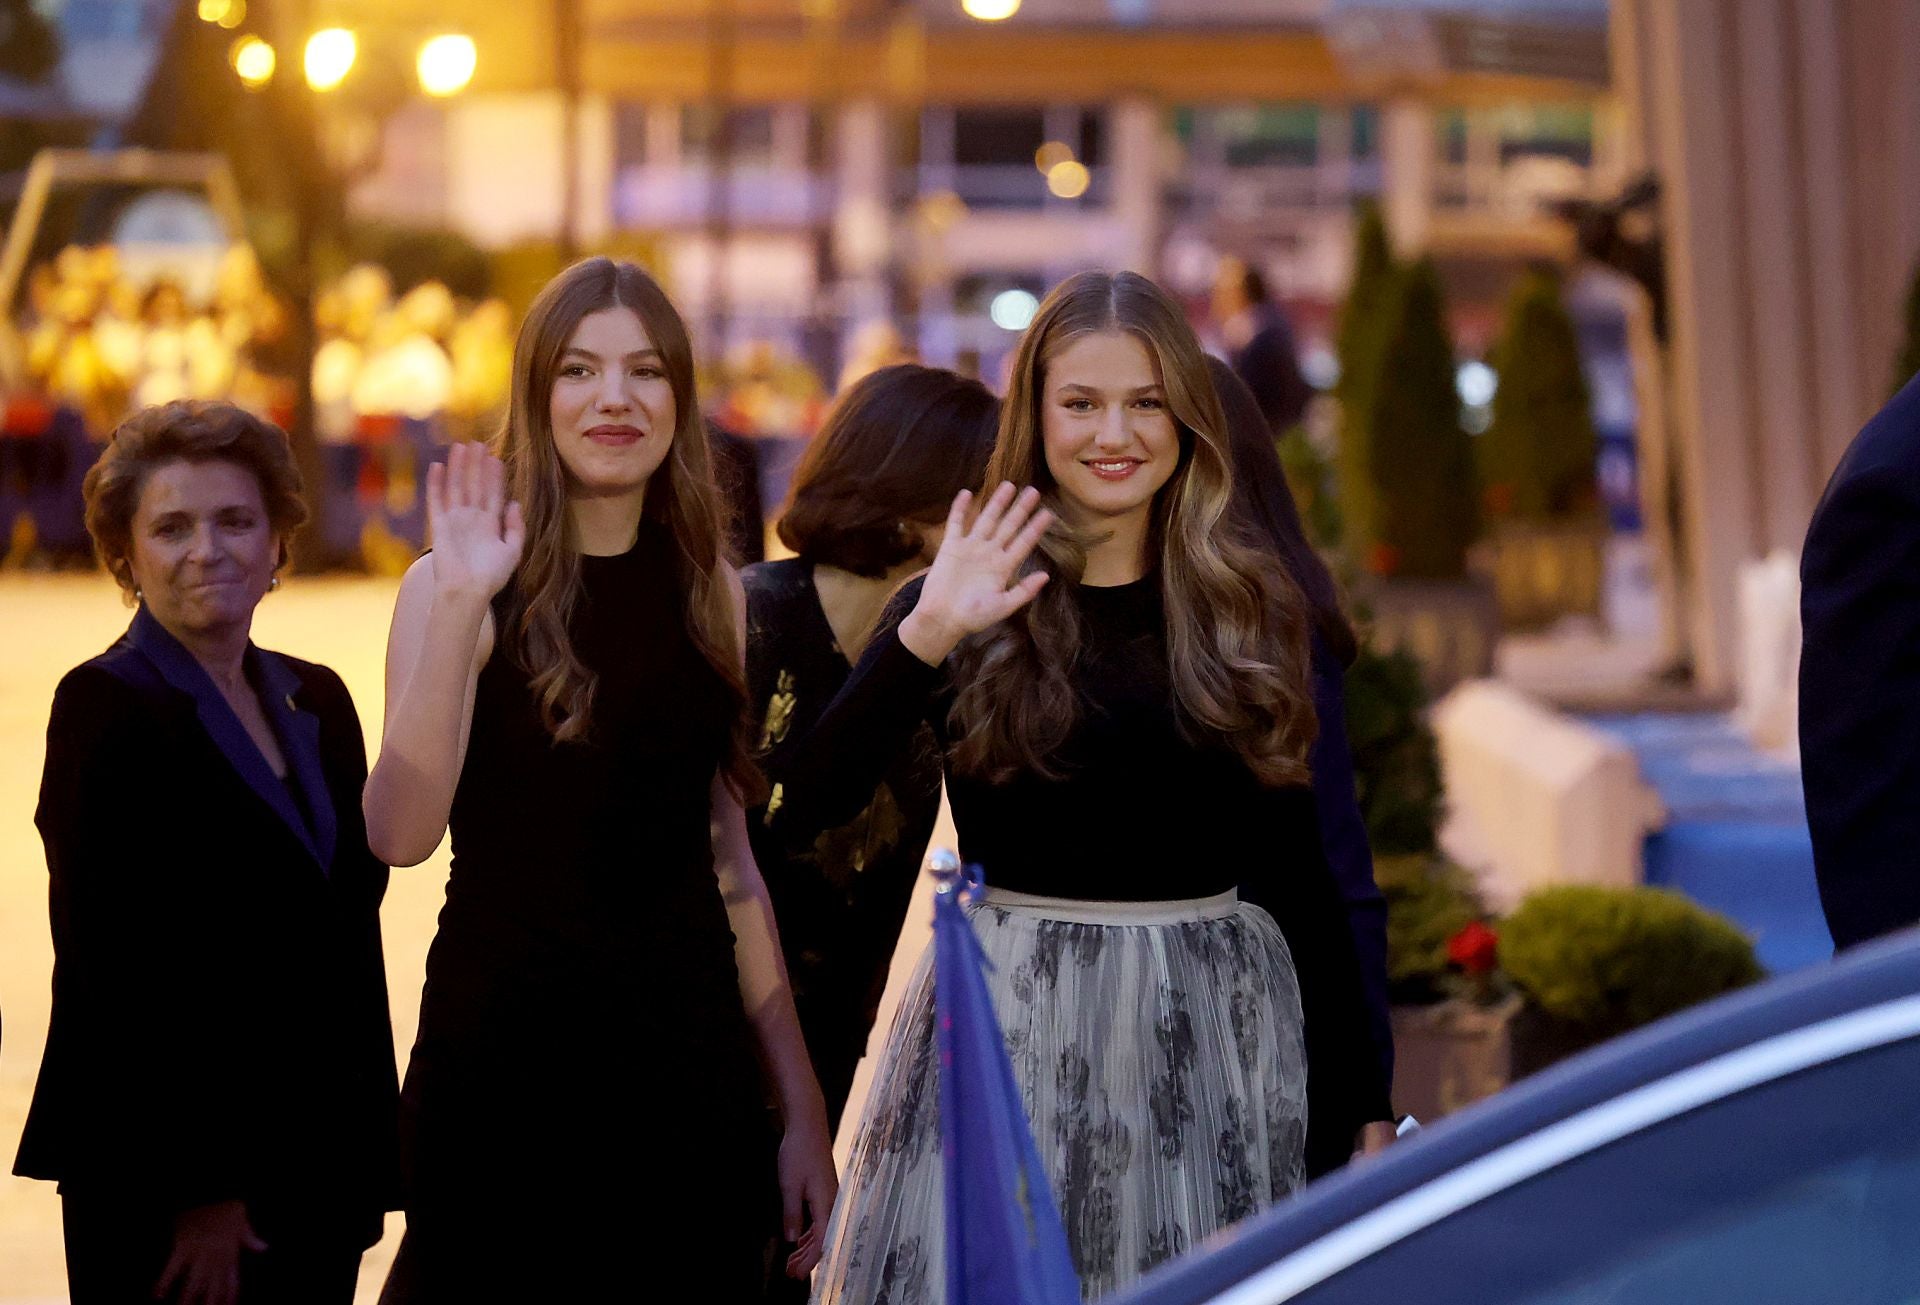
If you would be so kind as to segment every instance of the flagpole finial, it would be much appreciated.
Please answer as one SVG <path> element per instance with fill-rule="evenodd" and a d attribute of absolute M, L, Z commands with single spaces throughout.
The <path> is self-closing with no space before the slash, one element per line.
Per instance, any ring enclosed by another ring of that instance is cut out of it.
<path fill-rule="evenodd" d="M 957 893 L 964 885 L 962 863 L 957 853 L 951 848 L 937 848 L 932 851 L 930 858 L 930 873 L 935 882 L 937 893 L 945 894 Z"/>

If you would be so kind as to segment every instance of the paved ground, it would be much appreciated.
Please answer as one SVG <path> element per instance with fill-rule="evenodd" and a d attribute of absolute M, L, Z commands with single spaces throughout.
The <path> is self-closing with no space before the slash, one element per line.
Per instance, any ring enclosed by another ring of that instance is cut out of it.
<path fill-rule="evenodd" d="M 4 1044 L 0 1046 L 0 1172 L 10 1168 L 44 1041 L 52 963 L 45 908 L 45 863 L 31 817 L 43 758 L 46 715 L 54 687 L 64 671 L 109 645 L 131 618 L 110 581 L 95 576 L 8 576 L 0 577 L 0 1012 L 4 1012 Z M 291 582 L 263 603 L 255 628 L 258 642 L 333 666 L 354 694 L 372 749 L 382 712 L 381 665 L 395 581 L 328 579 Z M 51 1185 L 0 1176 L 0 1305 L 66 1300 L 58 1202 Z M 396 1044 L 404 1051 L 412 1042 L 425 955 L 442 897 L 447 864 L 444 849 L 423 866 L 395 873 L 383 912 Z M 359 1299 L 374 1301 L 398 1233 L 395 1215 L 387 1239 L 366 1258 Z"/>

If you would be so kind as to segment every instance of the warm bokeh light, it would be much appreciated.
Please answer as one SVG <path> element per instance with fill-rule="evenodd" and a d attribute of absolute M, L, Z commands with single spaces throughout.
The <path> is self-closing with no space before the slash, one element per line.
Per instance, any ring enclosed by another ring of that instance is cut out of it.
<path fill-rule="evenodd" d="M 417 71 L 422 90 L 433 96 L 448 96 L 458 93 L 470 83 L 477 65 L 477 49 L 471 37 L 457 34 L 447 34 L 434 37 L 423 44 L 418 56 Z"/>
<path fill-rule="evenodd" d="M 1047 171 L 1047 185 L 1052 194 L 1063 199 L 1076 199 L 1084 195 L 1090 186 L 1091 174 L 1086 166 L 1076 161 L 1069 160 L 1057 164 Z"/>
<path fill-rule="evenodd" d="M 244 85 L 250 89 L 260 89 L 270 81 L 276 69 L 277 59 L 273 47 L 257 36 L 246 36 L 236 40 L 230 50 L 230 62 Z"/>
<path fill-rule="evenodd" d="M 197 7 L 197 15 L 202 21 L 217 24 L 222 22 L 226 17 L 233 4 L 233 0 L 199 0 Z"/>
<path fill-rule="evenodd" d="M 329 91 L 339 86 L 351 70 L 357 56 L 357 39 L 351 31 L 341 28 L 330 28 L 315 33 L 306 44 L 304 58 L 305 75 L 309 86 L 316 91 Z"/>
<path fill-rule="evenodd" d="M 962 0 L 962 8 L 969 17 L 984 21 L 1000 21 L 1012 16 L 1020 9 L 1021 0 Z"/>
<path fill-rule="evenodd" d="M 1035 167 L 1044 175 L 1060 164 L 1074 160 L 1072 148 L 1061 142 L 1049 140 L 1036 151 Z"/>
<path fill-rule="evenodd" d="M 918 205 L 919 217 L 928 229 L 936 233 L 942 233 L 968 216 L 968 206 L 957 194 L 949 190 L 942 190 L 923 198 Z"/>

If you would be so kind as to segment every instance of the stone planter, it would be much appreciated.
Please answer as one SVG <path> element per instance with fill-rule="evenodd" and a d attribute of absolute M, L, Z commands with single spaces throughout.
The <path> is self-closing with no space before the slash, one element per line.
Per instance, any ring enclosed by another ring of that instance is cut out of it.
<path fill-rule="evenodd" d="M 1481 678 L 1491 674 L 1501 618 L 1497 598 L 1491 582 L 1479 576 L 1456 580 L 1372 579 L 1357 585 L 1356 597 L 1371 615 L 1371 635 L 1377 647 L 1406 651 L 1419 661 L 1430 697 L 1437 698 L 1463 680 Z"/>
<path fill-rule="evenodd" d="M 1497 1005 L 1485 1006 L 1458 1000 L 1427 1006 L 1399 1006 L 1391 1011 L 1395 1058 L 1393 1100 L 1396 1110 L 1429 1122 L 1502 1090 L 1513 1078 L 1512 1023 L 1523 1002 L 1511 996 Z"/>
<path fill-rule="evenodd" d="M 1475 571 L 1489 578 L 1496 593 L 1500 618 L 1505 628 L 1515 630 L 1541 629 L 1568 615 L 1601 616 L 1605 544 L 1609 534 L 1603 521 L 1557 524 L 1501 522 L 1475 547 L 1472 558 Z"/>
<path fill-rule="evenodd" d="M 1600 1040 L 1592 1030 L 1558 1021 L 1514 995 L 1491 1006 L 1456 1000 L 1425 1006 L 1397 1006 L 1390 1011 L 1395 1047 L 1394 1108 L 1426 1123 L 1494 1094 L 1515 1081 L 1578 1052 Z"/>

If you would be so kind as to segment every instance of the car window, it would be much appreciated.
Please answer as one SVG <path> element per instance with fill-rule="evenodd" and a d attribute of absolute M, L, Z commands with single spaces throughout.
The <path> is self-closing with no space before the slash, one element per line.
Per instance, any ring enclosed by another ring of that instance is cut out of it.
<path fill-rule="evenodd" d="M 1291 1300 L 1302 1305 L 1365 1305 L 1402 1300 L 1432 1305 L 1920 1305 L 1920 1042 L 1907 1041 L 1856 1054 L 1745 1091 L 1637 1133 L 1513 1186 L 1384 1249 Z"/>

